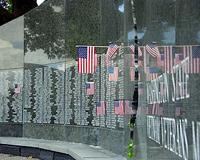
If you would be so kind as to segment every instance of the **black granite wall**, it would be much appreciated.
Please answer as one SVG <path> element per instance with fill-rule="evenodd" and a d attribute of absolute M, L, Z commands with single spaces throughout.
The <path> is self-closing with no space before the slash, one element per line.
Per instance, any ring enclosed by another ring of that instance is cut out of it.
<path fill-rule="evenodd" d="M 137 113 L 137 125 L 134 131 L 134 139 L 136 146 L 136 154 L 135 159 L 193 159 L 198 160 L 199 148 L 195 142 L 198 138 L 199 128 L 199 100 L 200 96 L 199 89 L 199 57 L 200 53 L 199 46 L 199 2 L 195 0 L 135 0 L 135 18 L 133 12 L 133 7 L 128 0 L 121 1 L 108 0 L 90 1 L 80 0 L 76 1 L 60 0 L 46 1 L 39 7 L 10 23 L 0 27 L 0 53 L 2 58 L 0 65 L 0 89 L 0 136 L 21 136 L 38 138 L 63 140 L 101 146 L 114 152 L 126 155 L 129 138 L 128 122 L 130 115 L 119 115 L 114 113 L 114 100 L 126 100 L 131 102 L 134 90 L 134 81 L 131 77 L 130 72 L 134 67 L 134 55 L 130 47 L 134 40 L 136 34 L 139 40 L 139 105 Z M 107 48 L 97 48 L 98 58 L 98 65 L 96 74 L 78 75 L 76 45 L 103 45 L 107 46 L 110 41 L 114 42 L 120 47 L 115 58 L 110 62 L 111 66 L 119 67 L 118 81 L 109 81 L 105 55 Z M 105 114 L 97 115 L 96 108 L 99 101 L 108 102 Z M 95 95 L 87 95 L 85 84 L 92 80 L 95 84 Z M 154 42 L 158 52 L 156 57 L 152 56 L 145 46 Z M 19 93 L 15 90 L 18 86 L 22 89 Z M 137 27 L 132 22 L 136 17 Z M 172 99 L 175 93 L 175 101 Z"/>

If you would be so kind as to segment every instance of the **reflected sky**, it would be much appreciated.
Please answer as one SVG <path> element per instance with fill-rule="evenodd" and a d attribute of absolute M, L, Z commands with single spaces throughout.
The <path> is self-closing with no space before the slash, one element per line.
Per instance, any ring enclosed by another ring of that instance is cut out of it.
<path fill-rule="evenodd" d="M 197 39 L 196 37 L 197 42 L 199 42 L 200 44 L 200 31 L 198 31 L 197 34 Z"/>
<path fill-rule="evenodd" d="M 124 13 L 124 4 L 121 4 L 118 8 L 119 11 L 123 13 Z"/>
<path fill-rule="evenodd" d="M 19 68 L 23 67 L 23 63 L 24 47 L 24 39 L 23 20 L 23 16 L 19 18 L 18 18 L 15 20 L 10 22 L 5 25 L 2 25 L 0 28 L 0 70 L 3 69 Z"/>
<path fill-rule="evenodd" d="M 171 26 L 172 27 L 168 27 L 166 30 L 166 31 L 163 32 L 163 36 L 164 40 L 163 41 L 162 39 L 163 43 L 168 44 L 173 43 L 171 44 L 175 44 L 175 27 Z"/>
<path fill-rule="evenodd" d="M 13 46 L 10 42 L 0 39 L 0 49 L 9 48 L 11 47 L 12 49 Z"/>
<path fill-rule="evenodd" d="M 37 0 L 37 4 L 39 5 L 45 1 L 43 0 Z"/>

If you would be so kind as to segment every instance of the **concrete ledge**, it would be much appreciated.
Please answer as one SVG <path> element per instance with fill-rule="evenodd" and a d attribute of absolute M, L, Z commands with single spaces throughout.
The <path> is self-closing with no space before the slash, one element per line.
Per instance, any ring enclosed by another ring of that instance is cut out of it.
<path fill-rule="evenodd" d="M 44 149 L 44 150 L 56 152 L 70 155 L 72 157 L 77 160 L 121 160 L 125 160 L 127 159 L 123 157 L 101 148 L 101 147 L 94 146 L 77 143 L 73 143 L 60 141 L 48 140 L 39 139 L 23 138 L 4 137 L 0 137 L 0 144 L 18 146 L 30 147 L 35 148 Z"/>

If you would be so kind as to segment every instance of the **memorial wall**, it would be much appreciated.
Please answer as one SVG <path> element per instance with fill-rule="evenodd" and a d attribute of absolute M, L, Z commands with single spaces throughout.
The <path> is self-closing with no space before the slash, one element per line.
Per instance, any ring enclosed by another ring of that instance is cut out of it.
<path fill-rule="evenodd" d="M 23 26 L 24 18 L 23 16 L 13 21 L 12 21 L 0 27 L 0 70 L 0 108 L 0 136 L 22 136 L 22 117 L 23 113 L 22 106 L 23 102 L 22 97 L 22 92 L 18 89 L 23 87 L 23 81 L 24 59 L 23 61 L 24 53 L 24 28 Z"/>
<path fill-rule="evenodd" d="M 144 144 L 146 152 L 145 158 L 149 160 L 171 159 L 198 160 L 200 155 L 199 144 L 199 98 L 200 60 L 199 31 L 199 2 L 195 0 L 190 1 L 168 0 L 170 1 L 154 0 L 138 0 L 136 3 L 137 32 L 140 45 L 146 48 L 143 53 L 144 55 L 144 72 L 146 77 L 145 84 L 146 95 L 141 97 L 145 103 L 142 102 L 142 106 L 146 107 L 146 116 L 143 117 L 145 120 L 144 128 L 146 128 L 145 138 L 142 137 L 139 139 L 144 140 Z"/>
<path fill-rule="evenodd" d="M 136 125 L 133 130 L 134 136 L 135 154 L 132 159 L 142 159 L 153 160 L 170 159 L 199 160 L 200 156 L 199 141 L 199 110 L 200 88 L 198 84 L 200 77 L 200 54 L 198 22 L 199 14 L 199 2 L 195 0 L 190 1 L 182 0 L 134 0 L 134 5 L 128 0 L 113 1 L 101 0 L 97 1 L 89 0 L 50 0 L 21 17 L 0 27 L 0 132 L 0 136 L 16 136 L 59 140 L 75 142 L 101 146 L 116 153 L 126 156 L 128 151 L 127 147 L 130 141 L 130 129 L 128 124 L 132 115 L 137 114 Z M 78 53 L 80 47 L 93 46 L 96 52 L 95 72 L 86 74 L 80 70 Z M 138 107 L 133 105 L 135 86 L 138 87 Z M 114 43 L 116 48 L 112 57 L 108 58 L 110 46 Z M 137 82 L 135 79 L 137 69 L 139 72 Z M 139 43 L 135 44 L 135 36 L 137 36 Z M 135 18 L 137 26 L 133 24 Z M 138 53 L 138 59 L 134 54 Z M 135 66 L 138 60 L 137 68 Z"/>
<path fill-rule="evenodd" d="M 129 133 L 127 128 L 128 120 L 132 111 L 131 107 L 132 93 L 131 87 L 133 88 L 134 80 L 134 76 L 130 77 L 129 66 L 133 67 L 133 60 L 130 60 L 130 56 L 133 57 L 134 50 L 126 47 L 122 44 L 124 37 L 124 6 L 123 1 L 116 2 L 110 1 L 77 1 L 53 0 L 48 1 L 21 17 L 11 22 L 0 27 L 1 53 L 1 86 L 1 136 L 21 136 L 33 138 L 38 138 L 59 140 L 75 142 L 101 146 L 116 153 L 126 155 Z M 79 73 L 76 49 L 76 45 L 80 45 L 95 46 L 96 50 L 97 60 L 96 71 L 92 74 L 85 74 Z M 115 57 L 107 61 L 107 47 L 110 42 L 117 42 L 118 46 Z M 130 82 L 127 87 L 130 94 L 124 94 L 127 79 Z M 10 46 L 11 49 L 4 58 L 6 51 Z M 14 57 L 13 54 L 20 55 L 22 57 Z"/>

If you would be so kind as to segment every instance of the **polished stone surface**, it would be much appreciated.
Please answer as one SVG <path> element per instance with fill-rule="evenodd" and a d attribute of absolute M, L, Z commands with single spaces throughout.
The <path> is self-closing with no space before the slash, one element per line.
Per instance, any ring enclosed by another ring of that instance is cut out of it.
<path fill-rule="evenodd" d="M 23 125 L 19 123 L 0 123 L 0 136 L 13 137 L 22 137 L 23 133 Z"/>
<path fill-rule="evenodd" d="M 121 131 L 117 130 L 103 128 L 87 126 L 75 126 L 69 125 L 63 126 L 65 125 L 49 124 L 35 124 L 25 123 L 23 127 L 24 129 L 24 137 L 33 138 L 39 138 L 51 140 L 57 140 L 71 142 L 88 144 L 89 145 L 100 146 L 115 153 L 119 154 L 124 155 L 126 151 L 126 144 L 125 133 L 122 129 Z"/>
<path fill-rule="evenodd" d="M 47 140 L 39 139 L 19 138 L 11 138 L 1 137 L 0 140 L 0 144 L 4 144 L 20 146 L 32 147 L 39 148 L 43 149 L 57 152 L 61 153 L 65 153 L 68 154 L 77 160 L 97 160 L 95 159 L 104 160 L 125 160 L 127 159 L 119 155 L 113 153 L 100 147 L 96 147 L 91 145 L 87 145 L 79 143 L 74 143 L 59 141 Z"/>

